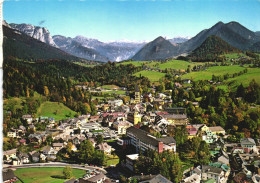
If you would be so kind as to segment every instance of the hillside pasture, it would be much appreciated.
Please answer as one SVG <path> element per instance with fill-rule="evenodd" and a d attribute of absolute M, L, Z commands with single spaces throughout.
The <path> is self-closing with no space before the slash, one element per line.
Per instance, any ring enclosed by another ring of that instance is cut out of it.
<path fill-rule="evenodd" d="M 57 121 L 65 119 L 72 117 L 77 114 L 76 112 L 70 109 L 63 104 L 61 103 L 55 102 L 51 102 L 47 101 L 47 102 L 42 103 L 37 112 L 37 117 L 43 116 L 52 117 Z"/>
<path fill-rule="evenodd" d="M 135 72 L 134 76 L 139 77 L 140 75 L 146 77 L 152 82 L 160 81 L 158 80 L 162 78 L 165 76 L 165 73 L 161 73 L 156 71 L 141 71 L 136 73 Z"/>
<path fill-rule="evenodd" d="M 197 72 L 193 72 L 185 74 L 182 77 L 182 79 L 191 79 L 195 81 L 202 80 L 211 80 L 213 74 L 217 76 L 222 75 L 228 74 L 232 74 L 237 73 L 244 70 L 246 68 L 236 65 L 232 65 L 234 66 L 218 66 L 210 67 L 206 70 Z"/>
<path fill-rule="evenodd" d="M 181 70 L 181 69 L 186 70 L 190 64 L 191 69 L 196 65 L 202 65 L 205 63 L 195 62 L 191 62 L 179 60 L 171 60 L 165 63 L 159 64 L 159 68 L 163 70 L 168 68 L 172 69 Z"/>
<path fill-rule="evenodd" d="M 144 65 L 151 66 L 149 67 L 154 67 L 157 63 L 161 63 L 157 61 L 128 61 L 126 62 L 120 62 L 117 64 L 119 64 L 125 65 L 132 64 L 137 67 Z"/>
<path fill-rule="evenodd" d="M 236 86 L 241 84 L 242 83 L 244 87 L 248 86 L 249 84 L 253 79 L 260 85 L 260 68 L 248 68 L 248 72 L 237 77 L 233 78 L 231 78 L 225 81 L 226 84 L 231 84 L 231 86 Z"/>
<path fill-rule="evenodd" d="M 245 55 L 247 54 L 241 53 L 230 53 L 222 55 L 229 59 L 235 59 L 243 56 L 244 57 L 249 57 Z"/>

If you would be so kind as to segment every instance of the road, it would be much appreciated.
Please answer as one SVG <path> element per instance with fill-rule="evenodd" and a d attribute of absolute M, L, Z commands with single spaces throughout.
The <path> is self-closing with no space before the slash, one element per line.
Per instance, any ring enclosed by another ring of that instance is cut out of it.
<path fill-rule="evenodd" d="M 3 169 L 14 168 L 27 168 L 36 167 L 34 168 L 39 167 L 62 167 L 71 166 L 73 168 L 85 170 L 96 170 L 103 173 L 104 174 L 108 173 L 102 168 L 97 167 L 93 166 L 89 166 L 74 164 L 70 164 L 58 162 L 50 162 L 48 163 L 41 163 L 29 164 L 17 165 L 13 165 L 5 164 L 3 165 Z"/>

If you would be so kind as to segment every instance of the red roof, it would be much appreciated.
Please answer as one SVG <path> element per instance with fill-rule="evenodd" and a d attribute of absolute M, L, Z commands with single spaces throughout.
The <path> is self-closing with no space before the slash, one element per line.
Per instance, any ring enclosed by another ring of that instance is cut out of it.
<path fill-rule="evenodd" d="M 160 115 L 165 115 L 169 113 L 167 112 L 158 112 L 155 114 Z"/>
<path fill-rule="evenodd" d="M 27 141 L 25 139 L 21 139 L 20 141 L 19 139 L 19 142 L 24 143 Z"/>

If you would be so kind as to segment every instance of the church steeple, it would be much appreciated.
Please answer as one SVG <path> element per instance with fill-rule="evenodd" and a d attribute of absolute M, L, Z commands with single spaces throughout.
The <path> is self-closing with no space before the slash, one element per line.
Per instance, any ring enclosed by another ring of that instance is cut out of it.
<path fill-rule="evenodd" d="M 135 88 L 135 102 L 136 104 L 141 102 L 140 91 L 140 89 L 138 85 L 136 85 Z"/>

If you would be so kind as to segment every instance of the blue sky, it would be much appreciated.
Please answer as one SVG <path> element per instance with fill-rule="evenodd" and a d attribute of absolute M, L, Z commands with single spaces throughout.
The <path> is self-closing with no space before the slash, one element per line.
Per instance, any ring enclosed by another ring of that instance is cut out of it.
<path fill-rule="evenodd" d="M 51 35 L 62 35 L 72 37 L 79 35 L 91 38 L 95 38 L 102 41 L 121 40 L 146 40 L 150 41 L 159 36 L 171 38 L 178 36 L 194 36 L 205 28 L 209 28 L 219 21 L 226 23 L 232 21 L 236 21 L 253 31 L 260 31 L 260 0 L 120 0 L 63 0 L 5 0 L 3 8 L 3 15 L 5 20 L 9 23 L 29 23 L 35 25 L 40 25 L 49 29 Z"/>

